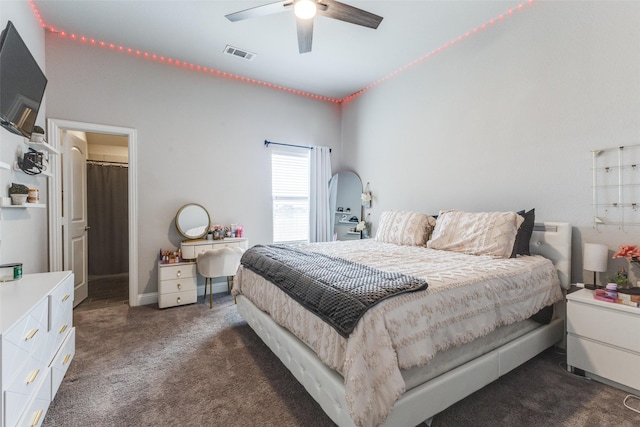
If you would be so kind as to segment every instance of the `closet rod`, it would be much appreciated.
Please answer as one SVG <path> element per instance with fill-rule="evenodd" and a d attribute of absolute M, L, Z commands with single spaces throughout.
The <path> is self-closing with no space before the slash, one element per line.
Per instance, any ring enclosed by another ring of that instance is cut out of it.
<path fill-rule="evenodd" d="M 314 147 L 305 146 L 290 144 L 283 143 L 273 142 L 266 140 L 264 142 L 264 146 L 267 147 L 271 144 L 276 145 L 293 147 L 297 148 L 301 148 L 308 149 L 312 150 Z M 332 150 L 333 149 L 328 150 L 331 152 Z"/>
<path fill-rule="evenodd" d="M 124 162 L 111 162 L 105 161 L 87 160 L 86 163 L 89 164 L 100 165 L 107 166 L 128 167 L 128 163 Z"/>

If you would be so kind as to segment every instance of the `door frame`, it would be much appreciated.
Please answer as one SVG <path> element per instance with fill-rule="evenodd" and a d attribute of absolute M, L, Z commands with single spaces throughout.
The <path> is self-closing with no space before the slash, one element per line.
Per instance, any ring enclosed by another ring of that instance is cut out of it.
<path fill-rule="evenodd" d="M 128 137 L 128 219 L 129 263 L 129 306 L 140 306 L 138 290 L 138 206 L 137 181 L 137 129 L 49 118 L 47 123 L 49 143 L 55 149 L 61 152 L 61 131 L 76 131 L 109 134 Z M 49 271 L 59 271 L 63 269 L 62 209 L 62 172 L 60 156 L 53 156 L 53 177 L 48 180 L 49 247 Z"/>

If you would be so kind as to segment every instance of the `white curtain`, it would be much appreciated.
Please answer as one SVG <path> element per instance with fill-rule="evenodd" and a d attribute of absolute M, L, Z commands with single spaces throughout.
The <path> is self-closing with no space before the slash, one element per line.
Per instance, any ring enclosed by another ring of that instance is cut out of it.
<path fill-rule="evenodd" d="M 310 231 L 309 236 L 310 242 L 324 242 L 332 240 L 331 215 L 329 201 L 329 183 L 332 177 L 330 157 L 330 147 L 316 147 L 311 150 L 310 157 Z"/>

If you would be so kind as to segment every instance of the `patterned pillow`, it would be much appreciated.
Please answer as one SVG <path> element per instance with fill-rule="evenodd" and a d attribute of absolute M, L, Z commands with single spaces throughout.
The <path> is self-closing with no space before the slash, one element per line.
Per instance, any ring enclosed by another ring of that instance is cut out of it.
<path fill-rule="evenodd" d="M 375 238 L 375 240 L 388 243 L 393 243 L 401 245 L 424 246 L 428 240 L 437 220 L 429 216 L 421 213 L 400 211 L 384 211 L 381 216 Z"/>
<path fill-rule="evenodd" d="M 523 217 L 514 212 L 492 212 L 470 213 L 454 210 L 440 212 L 431 240 L 426 245 L 430 248 L 458 252 L 475 255 L 488 255 L 501 258 L 510 258 L 518 229 L 524 220 Z"/>

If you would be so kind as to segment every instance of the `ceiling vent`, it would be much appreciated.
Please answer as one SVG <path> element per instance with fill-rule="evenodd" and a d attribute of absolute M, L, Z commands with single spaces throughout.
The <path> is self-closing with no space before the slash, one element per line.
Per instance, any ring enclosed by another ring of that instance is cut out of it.
<path fill-rule="evenodd" d="M 224 53 L 244 59 L 248 61 L 251 61 L 257 55 L 254 53 L 248 52 L 229 45 L 227 45 L 224 50 Z"/>

